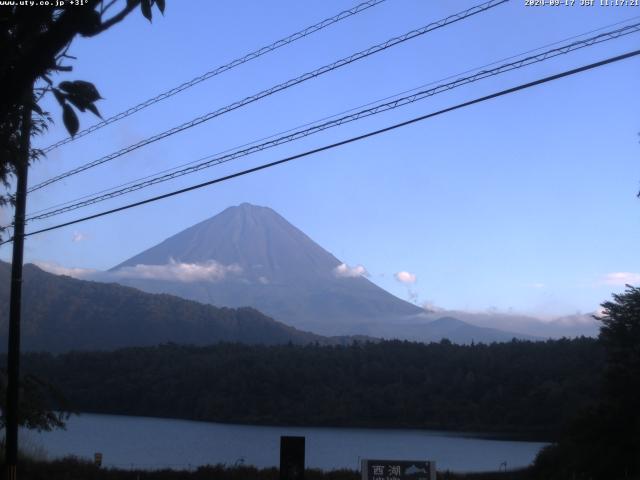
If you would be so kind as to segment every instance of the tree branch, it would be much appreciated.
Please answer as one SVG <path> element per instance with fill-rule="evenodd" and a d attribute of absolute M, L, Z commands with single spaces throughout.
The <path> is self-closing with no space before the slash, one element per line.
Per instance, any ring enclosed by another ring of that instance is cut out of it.
<path fill-rule="evenodd" d="M 90 34 L 84 36 L 88 37 L 92 37 L 110 28 L 114 25 L 120 22 L 130 13 L 140 5 L 140 0 L 136 0 L 134 1 L 128 1 L 126 7 L 121 11 L 106 21 L 101 23 L 100 27 Z"/>
<path fill-rule="evenodd" d="M 105 7 L 104 2 L 104 1 L 102 2 L 101 7 L 101 15 L 102 15 L 108 11 L 118 0 L 111 0 Z"/>
<path fill-rule="evenodd" d="M 8 110 L 14 98 L 21 98 L 22 92 L 22 85 L 32 84 L 38 77 L 43 75 L 50 69 L 55 67 L 55 58 L 73 39 L 79 32 L 85 24 L 87 17 L 87 9 L 93 11 L 101 0 L 91 0 L 82 8 L 70 8 L 65 10 L 46 32 L 37 39 L 24 54 L 19 65 L 9 74 L 0 79 L 5 86 L 0 96 L 0 119 Z M 128 0 L 125 8 L 84 36 L 91 37 L 103 32 L 114 25 L 120 22 L 140 4 L 140 0 Z"/>

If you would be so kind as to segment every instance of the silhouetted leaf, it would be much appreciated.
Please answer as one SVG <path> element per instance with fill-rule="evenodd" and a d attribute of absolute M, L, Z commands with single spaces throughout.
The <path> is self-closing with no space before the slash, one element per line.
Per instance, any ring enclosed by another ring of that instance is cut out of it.
<path fill-rule="evenodd" d="M 79 127 L 79 121 L 75 112 L 70 105 L 65 103 L 63 107 L 63 121 L 66 128 L 72 137 L 77 133 Z"/>
<path fill-rule="evenodd" d="M 72 83 L 74 84 L 75 92 L 81 95 L 88 101 L 92 103 L 102 98 L 99 93 L 95 86 L 90 82 L 77 80 Z"/>
<path fill-rule="evenodd" d="M 83 99 L 77 96 L 73 95 L 68 95 L 66 99 L 82 112 L 84 112 L 88 107 L 89 103 L 84 101 Z"/>
<path fill-rule="evenodd" d="M 40 106 L 35 102 L 32 102 L 31 105 L 32 110 L 41 115 L 44 115 L 44 113 Z"/>
<path fill-rule="evenodd" d="M 95 101 L 101 99 L 100 94 L 92 83 L 78 80 L 71 82 L 67 81 L 59 83 L 60 88 L 67 92 L 66 100 L 73 104 L 76 108 L 82 112 L 88 109 L 95 114 L 100 117 L 97 109 L 94 104 Z"/>
<path fill-rule="evenodd" d="M 67 92 L 71 92 L 73 90 L 73 86 L 72 82 L 68 81 L 64 81 L 59 84 L 59 88 Z"/>
<path fill-rule="evenodd" d="M 84 13 L 81 20 L 78 24 L 77 32 L 84 36 L 96 34 L 101 26 L 102 21 L 100 13 L 94 10 L 87 8 L 86 9 L 82 9 Z"/>
<path fill-rule="evenodd" d="M 64 94 L 59 90 L 55 88 L 52 89 L 52 90 L 55 97 L 58 102 L 61 106 L 64 106 L 66 98 L 66 95 Z"/>
<path fill-rule="evenodd" d="M 155 0 L 155 2 L 162 14 L 164 15 L 165 7 L 165 0 Z"/>
<path fill-rule="evenodd" d="M 92 103 L 102 98 L 96 88 L 92 83 L 85 81 L 77 80 L 72 82 L 66 81 L 59 83 L 59 88 L 71 94 L 78 96 L 88 103 Z"/>
<path fill-rule="evenodd" d="M 92 104 L 87 105 L 87 109 L 93 113 L 97 116 L 102 119 L 102 117 L 98 110 L 96 106 L 92 103 Z"/>
<path fill-rule="evenodd" d="M 142 0 L 141 3 L 141 10 L 143 15 L 150 21 L 152 20 L 151 4 L 150 0 Z"/>

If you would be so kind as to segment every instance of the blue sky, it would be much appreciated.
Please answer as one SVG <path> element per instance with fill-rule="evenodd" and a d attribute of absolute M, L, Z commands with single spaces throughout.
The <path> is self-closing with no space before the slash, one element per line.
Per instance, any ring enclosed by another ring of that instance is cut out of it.
<path fill-rule="evenodd" d="M 212 187 L 111 216 L 28 238 L 25 261 L 51 262 L 68 267 L 106 269 L 193 224 L 244 201 L 273 208 L 348 265 L 364 265 L 371 280 L 400 297 L 451 309 L 515 311 L 540 315 L 556 315 L 592 311 L 626 281 L 640 283 L 640 201 L 634 196 L 640 188 L 640 99 L 637 88 L 640 60 L 636 58 L 467 108 L 367 140 Z M 640 15 L 639 7 L 526 7 L 523 0 L 515 0 L 283 92 L 37 192 L 30 196 L 27 211 L 34 211 L 217 152 L 535 48 Z M 78 39 L 72 46 L 74 73 L 63 78 L 93 80 L 105 99 L 98 104 L 105 117 L 356 4 L 348 1 L 210 2 L 168 2 L 166 14 L 149 25 L 139 13 L 95 39 Z M 197 86 L 151 108 L 54 151 L 30 170 L 30 185 L 347 55 L 476 4 L 466 0 L 433 1 L 389 0 L 379 6 Z M 517 71 L 469 85 L 401 109 L 355 123 L 87 209 L 37 223 L 39 228 L 178 188 L 352 136 L 527 81 L 638 48 L 640 33 Z M 44 146 L 64 136 L 60 120 L 37 145 Z M 401 270 L 415 274 L 415 283 L 400 283 L 393 275 Z M 60 119 L 59 108 L 50 101 L 45 105 Z M 2 246 L 0 258 L 10 259 L 10 247 Z M 85 114 L 80 123 L 86 127 L 96 120 Z"/>

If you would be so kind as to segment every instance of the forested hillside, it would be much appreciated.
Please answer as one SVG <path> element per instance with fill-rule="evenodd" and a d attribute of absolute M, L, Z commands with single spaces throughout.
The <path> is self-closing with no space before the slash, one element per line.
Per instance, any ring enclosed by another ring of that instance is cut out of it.
<path fill-rule="evenodd" d="M 446 341 L 429 345 L 397 341 L 336 346 L 256 346 L 229 344 L 200 347 L 167 344 L 156 347 L 131 348 L 110 352 L 80 352 L 58 355 L 30 353 L 23 358 L 24 370 L 56 384 L 67 397 L 71 406 L 79 411 L 182 418 L 200 420 L 261 424 L 375 426 L 517 432 L 546 437 L 552 436 L 566 421 L 598 395 L 604 355 L 595 339 L 582 339 L 539 342 L 515 341 L 501 344 L 460 346 Z"/>
<path fill-rule="evenodd" d="M 80 280 L 69 277 L 50 274 L 31 264 L 24 266 L 22 350 L 60 352 L 72 350 L 106 350 L 134 346 L 150 346 L 169 341 L 201 345 L 206 345 L 221 341 L 270 344 L 351 342 L 346 338 L 327 338 L 298 330 L 277 321 L 252 308 L 219 308 L 164 294 L 150 294 L 116 284 L 107 284 Z M 10 264 L 0 261 L 0 351 L 6 351 L 8 326 Z"/>

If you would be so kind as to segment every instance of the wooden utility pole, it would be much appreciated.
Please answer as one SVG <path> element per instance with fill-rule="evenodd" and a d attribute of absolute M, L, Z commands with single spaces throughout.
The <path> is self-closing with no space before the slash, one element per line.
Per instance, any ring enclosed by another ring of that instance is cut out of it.
<path fill-rule="evenodd" d="M 14 222 L 10 302 L 7 368 L 8 376 L 6 410 L 6 439 L 5 444 L 6 452 L 6 479 L 11 480 L 17 480 L 17 472 L 19 408 L 19 386 L 20 332 L 24 235 L 27 189 L 27 178 L 30 153 L 31 118 L 33 95 L 33 88 L 31 85 L 27 90 L 22 108 L 19 150 L 15 167 L 16 181 L 15 213 Z"/>

